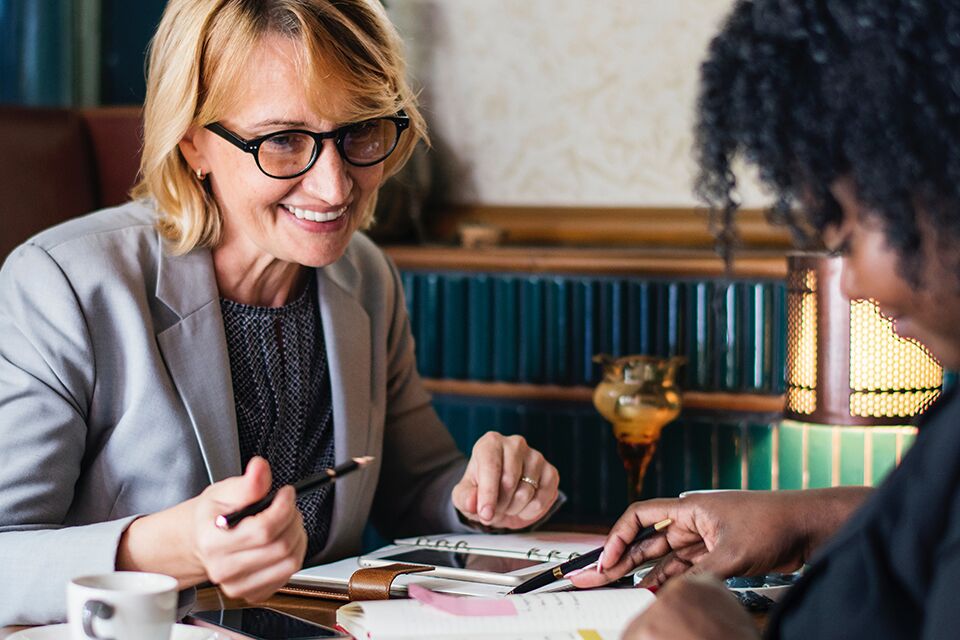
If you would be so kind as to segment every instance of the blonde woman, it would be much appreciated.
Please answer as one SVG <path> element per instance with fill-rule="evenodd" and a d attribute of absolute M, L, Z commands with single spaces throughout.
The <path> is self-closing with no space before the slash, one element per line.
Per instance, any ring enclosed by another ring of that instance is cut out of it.
<path fill-rule="evenodd" d="M 38 235 L 15 251 L 0 270 L 0 550 L 0 624 L 49 622 L 64 618 L 64 585 L 71 576 L 121 569 L 157 571 L 175 576 L 183 589 L 212 580 L 228 595 L 257 601 L 270 595 L 303 565 L 356 553 L 368 517 L 388 535 L 456 529 L 475 524 L 518 529 L 542 519 L 558 496 L 557 470 L 520 438 L 486 434 L 465 461 L 432 409 L 415 368 L 413 343 L 397 270 L 359 231 L 369 224 L 378 188 L 407 158 L 425 128 L 405 76 L 397 35 L 376 0 L 171 0 L 151 44 L 141 180 L 132 203 L 65 223 Z M 290 482 L 359 454 L 376 456 L 376 463 L 323 491 L 295 500 Z M 214 525 L 217 516 L 255 501 L 282 486 L 271 507 L 225 532 Z"/>

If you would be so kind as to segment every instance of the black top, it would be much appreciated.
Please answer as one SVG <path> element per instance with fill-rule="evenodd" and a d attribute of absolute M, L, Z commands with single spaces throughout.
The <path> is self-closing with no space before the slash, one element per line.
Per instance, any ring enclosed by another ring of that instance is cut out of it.
<path fill-rule="evenodd" d="M 900 465 L 818 556 L 773 614 L 767 629 L 768 638 L 798 639 L 863 638 L 960 638 L 960 397 L 955 391 L 946 393 L 921 419 L 917 440 Z"/>
<path fill-rule="evenodd" d="M 302 295 L 295 301 L 278 308 L 256 307 L 221 299 L 238 423 L 241 461 L 244 467 L 254 455 L 262 456 L 271 464 L 274 489 L 334 465 L 334 446 L 332 400 L 324 337 L 316 299 L 316 287 L 312 279 Z M 333 484 L 297 499 L 308 538 L 307 559 L 323 549 L 328 535 L 333 503 Z"/>

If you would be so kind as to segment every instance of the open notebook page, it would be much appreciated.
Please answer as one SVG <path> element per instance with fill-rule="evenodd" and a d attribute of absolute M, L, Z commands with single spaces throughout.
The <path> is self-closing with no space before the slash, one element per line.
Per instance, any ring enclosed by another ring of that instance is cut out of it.
<path fill-rule="evenodd" d="M 467 636 L 484 637 L 520 637 L 533 632 L 544 638 L 553 632 L 563 634 L 594 630 L 617 634 L 637 615 L 648 607 L 656 598 L 646 589 L 601 589 L 597 590 L 516 595 L 505 598 L 513 603 L 516 612 L 510 615 L 456 616 L 414 600 L 398 600 L 349 603 L 337 611 L 337 622 L 353 635 L 374 640 L 407 637 L 434 637 L 459 638 Z"/>

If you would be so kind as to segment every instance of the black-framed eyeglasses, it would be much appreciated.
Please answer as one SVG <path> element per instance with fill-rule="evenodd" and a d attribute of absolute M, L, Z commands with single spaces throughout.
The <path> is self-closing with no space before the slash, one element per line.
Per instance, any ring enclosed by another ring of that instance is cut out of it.
<path fill-rule="evenodd" d="M 409 125 L 409 118 L 402 111 L 395 116 L 382 117 L 345 125 L 329 132 L 316 132 L 300 129 L 291 129 L 273 132 L 247 141 L 215 121 L 205 127 L 247 153 L 252 154 L 260 170 L 269 177 L 280 179 L 292 179 L 304 174 L 312 168 L 320 154 L 324 139 L 332 139 L 339 154 L 349 164 L 359 167 L 368 167 L 384 161 L 396 148 L 402 133 Z"/>

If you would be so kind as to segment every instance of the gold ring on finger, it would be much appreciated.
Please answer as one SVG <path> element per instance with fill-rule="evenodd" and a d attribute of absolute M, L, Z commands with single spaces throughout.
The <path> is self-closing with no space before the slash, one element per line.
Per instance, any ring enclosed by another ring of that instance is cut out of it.
<path fill-rule="evenodd" d="M 529 484 L 535 491 L 539 490 L 540 485 L 538 481 L 528 476 L 525 475 L 521 477 L 520 481 Z"/>

